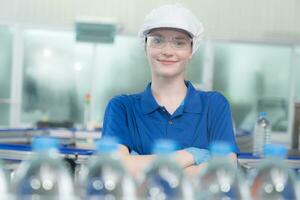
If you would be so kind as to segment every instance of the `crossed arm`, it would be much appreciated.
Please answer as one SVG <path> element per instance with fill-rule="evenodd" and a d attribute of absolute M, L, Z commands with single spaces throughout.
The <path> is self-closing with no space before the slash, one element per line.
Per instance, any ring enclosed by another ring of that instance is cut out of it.
<path fill-rule="evenodd" d="M 131 155 L 127 147 L 123 145 L 119 145 L 119 153 L 121 160 L 124 164 L 127 169 L 134 177 L 138 177 L 140 174 L 145 168 L 147 166 L 156 158 L 156 155 L 152 154 L 153 155 Z M 184 169 L 184 170 L 188 175 L 192 176 L 197 174 L 207 166 L 206 162 L 196 165 L 195 164 L 194 158 L 192 154 L 185 150 L 178 150 L 175 154 L 175 162 Z M 235 153 L 231 153 L 229 156 L 233 163 L 236 163 L 237 158 Z"/>

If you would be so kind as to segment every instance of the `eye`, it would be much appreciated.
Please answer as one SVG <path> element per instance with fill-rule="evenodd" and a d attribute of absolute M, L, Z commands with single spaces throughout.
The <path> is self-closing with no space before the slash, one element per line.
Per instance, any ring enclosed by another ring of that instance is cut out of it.
<path fill-rule="evenodd" d="M 179 46 L 185 46 L 189 43 L 185 40 L 181 39 L 175 39 L 174 41 L 174 45 Z"/>
<path fill-rule="evenodd" d="M 153 37 L 152 42 L 156 44 L 158 44 L 162 43 L 162 38 L 160 37 Z"/>

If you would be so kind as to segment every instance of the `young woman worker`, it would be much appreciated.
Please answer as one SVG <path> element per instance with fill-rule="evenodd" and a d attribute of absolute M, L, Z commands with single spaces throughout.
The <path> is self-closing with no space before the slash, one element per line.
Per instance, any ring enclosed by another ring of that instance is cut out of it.
<path fill-rule="evenodd" d="M 103 135 L 117 137 L 120 143 L 119 148 L 121 159 L 132 174 L 137 176 L 156 156 L 151 151 L 152 146 L 157 139 L 173 139 L 179 146 L 179 150 L 175 152 L 176 162 L 185 169 L 188 174 L 194 174 L 199 172 L 210 158 L 208 149 L 210 144 L 215 141 L 222 141 L 230 143 L 233 147 L 233 152 L 229 155 L 234 161 L 239 150 L 236 144 L 233 131 L 230 107 L 228 101 L 219 92 L 211 92 L 197 91 L 189 81 L 185 80 L 185 72 L 187 64 L 197 50 L 203 31 L 202 25 L 190 11 L 176 3 L 175 5 L 165 5 L 153 10 L 145 19 L 138 35 L 142 42 L 151 68 L 151 81 L 143 92 L 135 94 L 117 96 L 110 100 L 105 112 L 103 130 Z M 132 152 L 136 152 L 133 156 Z"/>

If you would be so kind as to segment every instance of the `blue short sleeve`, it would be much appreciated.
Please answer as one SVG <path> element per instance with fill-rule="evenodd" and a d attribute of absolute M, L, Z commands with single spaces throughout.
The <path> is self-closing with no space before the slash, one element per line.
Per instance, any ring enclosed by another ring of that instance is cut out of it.
<path fill-rule="evenodd" d="M 210 133 L 209 138 L 210 141 L 222 141 L 227 142 L 232 145 L 234 153 L 239 153 L 239 149 L 236 143 L 233 128 L 232 116 L 229 103 L 228 102 L 226 98 L 221 94 L 217 92 L 214 92 L 210 94 L 210 99 L 208 115 L 209 120 L 208 121 L 208 128 Z"/>
<path fill-rule="evenodd" d="M 104 119 L 102 132 L 103 136 L 109 136 L 116 137 L 119 141 L 119 143 L 124 145 L 128 147 L 130 151 L 132 146 L 129 137 L 129 132 L 126 113 L 127 113 L 126 109 L 127 109 L 125 105 L 124 106 L 124 101 L 126 101 L 126 97 L 127 96 L 123 95 L 121 96 L 117 96 L 111 99 L 106 108 L 104 116 Z"/>

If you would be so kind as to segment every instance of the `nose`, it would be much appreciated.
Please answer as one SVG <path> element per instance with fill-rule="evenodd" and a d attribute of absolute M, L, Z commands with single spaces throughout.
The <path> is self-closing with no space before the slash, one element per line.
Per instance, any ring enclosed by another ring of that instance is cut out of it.
<path fill-rule="evenodd" d="M 174 51 L 171 45 L 170 41 L 166 41 L 166 45 L 162 48 L 162 54 L 168 56 L 172 56 Z"/>

